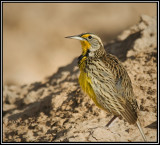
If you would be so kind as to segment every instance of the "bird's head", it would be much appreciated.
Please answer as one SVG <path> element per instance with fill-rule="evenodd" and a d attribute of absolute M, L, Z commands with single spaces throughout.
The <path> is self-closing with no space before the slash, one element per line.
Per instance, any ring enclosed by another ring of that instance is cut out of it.
<path fill-rule="evenodd" d="M 103 44 L 100 38 L 96 35 L 92 33 L 83 33 L 79 35 L 69 36 L 64 38 L 68 38 L 80 40 L 82 47 L 82 54 L 83 56 L 88 55 L 91 57 L 93 57 L 95 52 L 96 52 L 101 48 L 103 48 Z"/>

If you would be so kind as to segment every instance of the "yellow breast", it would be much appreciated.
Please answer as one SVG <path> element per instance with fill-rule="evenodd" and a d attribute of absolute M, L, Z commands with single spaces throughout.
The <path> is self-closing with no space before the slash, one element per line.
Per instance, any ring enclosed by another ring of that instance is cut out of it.
<path fill-rule="evenodd" d="M 89 95 L 89 96 L 94 102 L 98 107 L 106 111 L 108 111 L 104 108 L 97 102 L 96 95 L 94 92 L 93 87 L 92 89 L 91 83 L 92 83 L 90 78 L 89 78 L 87 74 L 84 70 L 85 66 L 85 62 L 83 61 L 80 66 L 80 70 L 79 83 L 83 91 Z"/>

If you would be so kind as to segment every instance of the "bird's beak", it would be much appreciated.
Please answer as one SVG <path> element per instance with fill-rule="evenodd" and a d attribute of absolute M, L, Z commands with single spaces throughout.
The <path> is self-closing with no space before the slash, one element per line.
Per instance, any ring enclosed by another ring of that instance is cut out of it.
<path fill-rule="evenodd" d="M 75 39 L 83 41 L 86 40 L 78 35 L 74 35 L 76 36 L 68 36 L 64 38 L 68 38 Z"/>

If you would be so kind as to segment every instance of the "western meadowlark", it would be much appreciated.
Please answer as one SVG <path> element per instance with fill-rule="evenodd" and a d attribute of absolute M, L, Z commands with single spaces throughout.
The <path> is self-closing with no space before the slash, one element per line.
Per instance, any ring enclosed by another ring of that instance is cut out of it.
<path fill-rule="evenodd" d="M 137 109 L 138 107 L 137 102 L 134 96 L 132 85 L 130 78 L 127 73 L 127 72 L 121 63 L 116 57 L 112 55 L 107 53 L 104 48 L 103 44 L 100 38 L 96 35 L 92 33 L 83 33 L 79 35 L 69 36 L 64 38 L 71 38 L 80 40 L 82 47 L 82 55 L 79 56 L 78 61 L 79 68 L 80 70 L 79 83 L 84 92 L 86 92 L 98 107 L 110 113 L 114 114 L 114 118 L 122 116 L 125 120 L 131 124 L 135 124 L 137 125 L 144 140 L 146 142 L 146 138 L 140 125 L 137 114 Z"/>

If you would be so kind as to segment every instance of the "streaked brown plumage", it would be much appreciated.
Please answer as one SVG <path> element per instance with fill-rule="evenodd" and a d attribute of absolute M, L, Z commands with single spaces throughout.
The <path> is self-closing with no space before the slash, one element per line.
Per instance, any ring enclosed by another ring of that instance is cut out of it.
<path fill-rule="evenodd" d="M 74 36 L 70 36 L 66 38 L 72 38 L 80 40 L 82 45 L 82 54 L 79 58 L 79 62 L 80 74 L 79 81 L 80 85 L 84 91 L 85 92 L 90 96 L 97 106 L 106 111 L 115 115 L 116 116 L 121 116 L 127 121 L 131 124 L 135 124 L 136 123 L 141 133 L 144 140 L 146 141 L 146 137 L 145 136 L 138 120 L 137 111 L 138 106 L 133 91 L 132 84 L 127 72 L 119 60 L 114 56 L 110 54 L 106 53 L 106 52 L 100 38 L 96 35 L 91 33 L 82 33 L 82 34 Z"/>
<path fill-rule="evenodd" d="M 98 97 L 97 98 L 98 102 L 109 112 L 112 113 L 117 116 L 122 115 L 129 123 L 133 124 L 136 122 L 137 118 L 137 114 L 136 110 L 137 108 L 137 104 L 135 99 L 133 93 L 132 85 L 129 77 L 126 71 L 117 58 L 113 55 L 104 53 L 102 56 L 94 59 L 88 59 L 86 62 L 86 72 L 90 72 L 88 74 L 89 78 L 91 78 L 93 84 L 92 85 L 93 89 L 95 93 Z M 91 70 L 93 71 L 91 73 L 90 69 Z"/>

